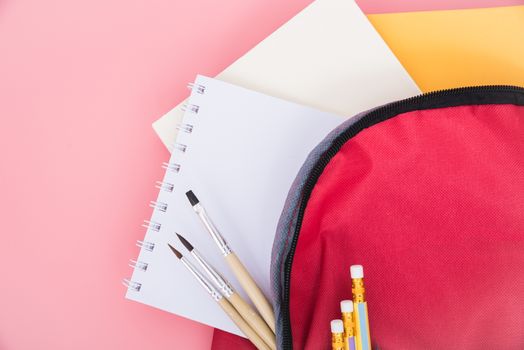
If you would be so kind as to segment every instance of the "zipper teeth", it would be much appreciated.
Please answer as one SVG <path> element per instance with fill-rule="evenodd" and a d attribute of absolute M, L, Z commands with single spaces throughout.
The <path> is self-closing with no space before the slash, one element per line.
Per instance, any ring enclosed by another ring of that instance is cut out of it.
<path fill-rule="evenodd" d="M 451 89 L 439 90 L 425 93 L 388 104 L 371 111 L 338 135 L 326 152 L 321 156 L 310 173 L 304 186 L 303 193 L 297 217 L 296 226 L 294 231 L 290 249 L 284 261 L 284 277 L 282 311 L 283 343 L 283 350 L 293 350 L 292 338 L 290 321 L 289 302 L 289 285 L 290 281 L 291 267 L 306 206 L 312 191 L 318 179 L 326 166 L 346 142 L 366 127 L 408 111 L 403 111 L 396 114 L 390 114 L 398 109 L 407 107 L 412 104 L 431 100 L 438 97 L 452 96 L 467 93 L 504 92 L 524 93 L 524 88 L 510 85 L 487 85 L 485 86 L 479 86 L 463 87 Z"/>

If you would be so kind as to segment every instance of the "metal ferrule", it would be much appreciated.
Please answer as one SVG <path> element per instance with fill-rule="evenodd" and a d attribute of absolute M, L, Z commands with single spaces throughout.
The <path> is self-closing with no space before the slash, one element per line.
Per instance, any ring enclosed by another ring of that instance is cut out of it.
<path fill-rule="evenodd" d="M 332 333 L 332 350 L 344 350 L 345 348 L 345 342 L 343 337 L 343 333 Z"/>
<path fill-rule="evenodd" d="M 353 278 L 352 281 L 352 294 L 353 302 L 356 303 L 362 303 L 366 301 L 365 296 L 365 290 L 363 278 Z"/>
<path fill-rule="evenodd" d="M 186 259 L 183 256 L 180 260 L 185 266 L 193 275 L 197 280 L 203 287 L 212 297 L 214 300 L 218 302 L 219 300 L 223 298 L 222 296 L 202 274 Z"/>
<path fill-rule="evenodd" d="M 193 207 L 203 223 L 205 227 L 208 231 L 219 248 L 223 256 L 228 256 L 231 252 L 231 250 L 224 239 L 207 214 L 204 208 L 198 203 Z"/>
<path fill-rule="evenodd" d="M 233 288 L 223 276 L 211 265 L 210 265 L 196 249 L 192 249 L 191 253 L 195 259 L 199 264 L 207 275 L 209 276 L 212 281 L 222 294 L 224 296 L 229 299 L 234 292 Z"/>

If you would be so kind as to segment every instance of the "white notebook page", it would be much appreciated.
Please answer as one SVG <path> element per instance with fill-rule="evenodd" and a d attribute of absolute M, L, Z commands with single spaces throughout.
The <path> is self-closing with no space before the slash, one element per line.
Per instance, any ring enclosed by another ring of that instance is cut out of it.
<path fill-rule="evenodd" d="M 240 58 L 218 75 L 218 79 L 270 95 L 348 117 L 383 104 L 415 95 L 421 93 L 415 83 L 353 0 L 317 0 Z M 176 134 L 176 125 L 181 119 L 183 114 L 179 105 L 152 124 L 154 130 L 168 148 L 174 141 Z"/>
<path fill-rule="evenodd" d="M 149 229 L 144 240 L 156 243 L 153 253 L 142 249 L 138 260 L 149 263 L 147 271 L 136 269 L 131 280 L 142 284 L 139 292 L 129 290 L 126 297 L 236 334 L 242 334 L 177 259 L 167 246 L 168 242 L 192 260 L 190 255 L 179 242 L 174 232 L 180 233 L 232 282 L 242 296 L 246 297 L 215 244 L 196 216 L 185 195 L 186 190 L 193 190 L 231 247 L 237 254 L 264 292 L 270 299 L 270 255 L 277 224 L 289 189 L 298 171 L 309 153 L 329 132 L 343 121 L 342 117 L 258 93 L 210 78 L 199 76 L 195 83 L 205 86 L 205 94 L 192 92 L 189 103 L 199 106 L 198 114 L 186 111 L 183 122 L 194 126 L 191 134 L 180 132 L 176 141 L 187 146 L 186 152 L 173 151 L 170 162 L 181 166 L 178 174 L 167 170 L 164 181 L 175 185 L 172 193 L 160 191 L 157 201 L 169 204 L 166 212 L 154 211 L 151 220 L 162 225 L 159 233 Z"/>

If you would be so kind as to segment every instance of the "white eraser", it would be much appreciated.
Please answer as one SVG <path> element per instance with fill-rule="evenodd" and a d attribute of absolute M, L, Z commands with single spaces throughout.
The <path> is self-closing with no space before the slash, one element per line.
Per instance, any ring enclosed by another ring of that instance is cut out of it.
<path fill-rule="evenodd" d="M 352 300 L 344 300 L 340 303 L 341 311 L 342 312 L 344 313 L 353 312 L 354 309 L 353 302 Z"/>
<path fill-rule="evenodd" d="M 334 333 L 343 333 L 344 331 L 344 326 L 342 320 L 338 319 L 336 319 L 331 321 L 331 332 Z"/>
<path fill-rule="evenodd" d="M 350 268 L 350 272 L 351 278 L 363 278 L 364 276 L 363 270 L 363 266 L 361 265 L 352 265 Z"/>

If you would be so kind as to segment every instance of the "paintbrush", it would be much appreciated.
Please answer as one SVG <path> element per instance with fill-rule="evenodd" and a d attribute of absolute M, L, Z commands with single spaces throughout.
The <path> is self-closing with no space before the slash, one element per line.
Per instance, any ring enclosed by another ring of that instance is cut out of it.
<path fill-rule="evenodd" d="M 246 321 L 260 336 L 269 346 L 272 349 L 276 350 L 276 340 L 273 332 L 255 310 L 235 291 L 231 285 L 213 266 L 208 263 L 198 250 L 194 248 L 192 244 L 181 235 L 177 233 L 178 238 L 185 247 L 192 255 L 201 267 L 203 270 L 219 289 L 221 292 Z"/>
<path fill-rule="evenodd" d="M 230 303 L 220 294 L 198 269 L 194 266 L 177 250 L 168 243 L 169 248 L 191 273 L 203 287 L 221 307 L 224 311 L 239 328 L 259 350 L 271 350 L 267 345 L 260 337 L 246 322 Z"/>
<path fill-rule="evenodd" d="M 198 199 L 192 191 L 187 191 L 186 195 L 190 203 L 197 214 L 219 248 L 233 272 L 264 320 L 273 332 L 275 332 L 275 319 L 272 307 L 265 297 L 261 290 L 242 263 L 226 242 L 207 214 L 203 206 L 200 204 Z"/>

